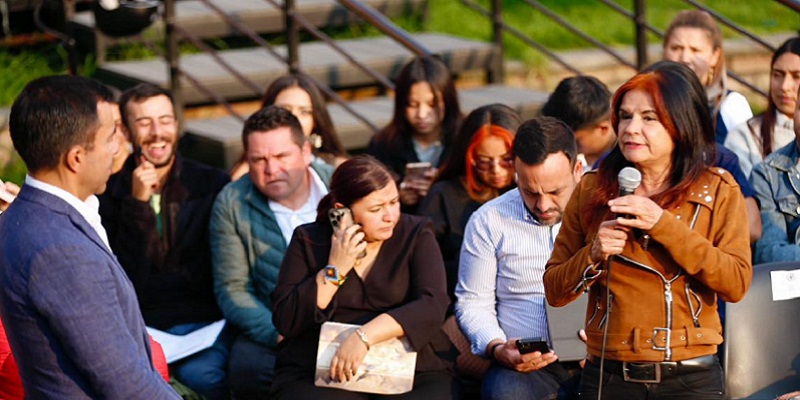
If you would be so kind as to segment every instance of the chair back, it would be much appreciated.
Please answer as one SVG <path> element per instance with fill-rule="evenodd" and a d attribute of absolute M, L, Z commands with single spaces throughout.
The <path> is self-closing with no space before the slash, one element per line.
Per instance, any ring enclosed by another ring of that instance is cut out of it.
<path fill-rule="evenodd" d="M 753 269 L 753 278 L 751 286 L 744 299 L 740 302 L 727 304 L 723 349 L 726 385 L 729 399 L 772 399 L 779 395 L 800 389 L 800 298 L 787 300 L 773 301 L 771 272 L 776 271 L 794 271 L 800 269 L 800 262 L 781 262 L 755 265 Z M 797 284 L 800 285 L 800 271 L 796 273 Z"/>

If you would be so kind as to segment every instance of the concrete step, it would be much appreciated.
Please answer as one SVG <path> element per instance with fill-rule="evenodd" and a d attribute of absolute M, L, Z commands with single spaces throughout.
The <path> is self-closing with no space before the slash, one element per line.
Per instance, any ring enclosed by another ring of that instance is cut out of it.
<path fill-rule="evenodd" d="M 223 10 L 233 19 L 259 34 L 281 33 L 286 29 L 282 10 L 266 0 L 209 0 L 212 4 Z M 176 24 L 191 34 L 202 39 L 218 38 L 241 35 L 238 31 L 232 27 L 215 11 L 199 0 L 186 0 L 175 2 Z M 359 22 L 356 16 L 348 11 L 335 0 L 295 0 L 297 13 L 317 27 L 337 27 Z M 94 14 L 89 11 L 74 14 L 72 21 L 79 39 L 93 41 L 98 54 L 98 60 L 105 60 L 105 49 L 116 44 L 118 40 L 107 36 L 95 30 Z M 426 0 L 362 0 L 362 2 L 389 17 L 405 15 L 419 11 L 423 8 Z M 154 36 L 162 37 L 164 30 L 163 19 L 158 19 L 149 29 Z M 283 0 L 275 0 L 279 5 L 283 5 Z"/>
<path fill-rule="evenodd" d="M 180 145 L 182 153 L 188 157 L 216 166 L 228 169 L 240 156 L 242 151 L 241 134 L 243 123 L 234 117 L 188 120 L 185 124 L 185 133 Z M 465 114 L 478 107 L 492 103 L 502 103 L 517 110 L 524 119 L 529 119 L 535 116 L 548 97 L 547 93 L 522 88 L 499 85 L 490 85 L 481 87 L 459 90 L 459 98 L 462 109 Z M 327 107 L 340 138 L 347 149 L 356 151 L 365 149 L 373 133 L 368 126 L 351 115 L 340 105 L 332 103 Z M 389 97 L 376 97 L 368 100 L 354 101 L 348 104 L 378 127 L 384 127 L 389 123 L 393 112 L 393 99 Z"/>
<path fill-rule="evenodd" d="M 239 100 L 259 97 L 270 82 L 287 72 L 285 64 L 269 55 L 264 49 L 257 48 L 220 51 L 216 53 L 239 72 L 259 86 L 258 92 L 243 83 L 210 56 L 205 54 L 186 55 L 180 58 L 181 68 L 198 80 L 210 90 L 229 100 Z M 373 78 L 354 66 L 328 45 L 320 42 L 301 43 L 299 54 L 300 69 L 312 76 L 320 83 L 329 85 L 335 89 L 376 84 Z M 497 53 L 491 44 L 439 34 L 423 33 L 413 35 L 420 43 L 434 53 L 441 55 L 450 70 L 456 74 L 466 71 L 488 68 Z M 412 53 L 388 37 L 341 40 L 337 42 L 348 54 L 385 76 L 393 76 L 413 57 Z M 94 77 L 123 89 L 141 82 L 149 82 L 168 88 L 168 71 L 166 62 L 160 59 L 110 62 L 98 67 Z M 189 105 L 208 103 L 213 101 L 184 79 L 182 85 L 185 103 Z M 286 54 L 286 46 L 276 46 L 276 51 L 282 55 Z"/>

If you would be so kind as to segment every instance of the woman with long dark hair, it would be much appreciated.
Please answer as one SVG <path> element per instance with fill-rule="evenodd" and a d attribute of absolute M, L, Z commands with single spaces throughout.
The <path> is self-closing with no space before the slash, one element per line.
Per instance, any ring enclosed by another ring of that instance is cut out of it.
<path fill-rule="evenodd" d="M 281 267 L 277 285 L 272 294 L 274 324 L 284 339 L 279 345 L 273 391 L 276 399 L 372 399 L 380 396 L 315 386 L 315 366 L 321 326 L 325 321 L 360 325 L 358 329 L 340 339 L 330 367 L 330 378 L 342 382 L 356 379 L 363 360 L 373 345 L 404 335 L 418 354 L 413 390 L 397 398 L 407 399 L 452 399 L 450 365 L 438 356 L 449 349 L 449 343 L 440 329 L 449 303 L 445 288 L 445 272 L 430 222 L 425 218 L 401 214 L 397 185 L 388 169 L 371 156 L 357 156 L 340 165 L 332 176 L 329 193 L 320 203 L 316 222 L 300 226 L 295 231 Z M 334 228 L 329 220 L 331 208 L 338 215 L 345 215 Z"/>
<path fill-rule="evenodd" d="M 412 210 L 427 193 L 436 174 L 436 170 L 448 157 L 462 117 L 457 94 L 451 73 L 444 63 L 435 57 L 428 56 L 415 58 L 403 67 L 396 79 L 394 110 L 391 122 L 371 140 L 367 152 L 388 166 L 401 179 L 400 190 L 400 200 L 407 210 Z M 419 162 L 428 162 L 432 167 L 423 173 L 406 176 L 406 165 Z"/>
<path fill-rule="evenodd" d="M 737 154 L 743 172 L 749 176 L 753 167 L 774 151 L 795 140 L 793 117 L 795 112 L 797 95 L 800 84 L 800 38 L 795 37 L 787 40 L 774 52 L 771 63 L 768 105 L 766 111 L 737 126 L 726 138 L 725 145 Z"/>
<path fill-rule="evenodd" d="M 751 258 L 743 196 L 730 173 L 718 167 L 710 167 L 715 152 L 712 123 L 701 83 L 685 66 L 667 61 L 653 65 L 618 88 L 612 103 L 612 123 L 619 137 L 617 146 L 601 164 L 598 171 L 585 174 L 567 206 L 553 253 L 543 278 L 548 303 L 562 307 L 588 290 L 589 300 L 586 321 L 588 360 L 581 379 L 581 398 L 595 399 L 601 391 L 604 398 L 653 399 L 684 397 L 696 399 L 723 399 L 725 391 L 723 374 L 716 352 L 722 341 L 722 328 L 717 310 L 717 299 L 734 302 L 743 298 L 752 278 Z M 641 178 L 632 195 L 620 196 L 619 177 L 626 166 L 639 170 Z"/>

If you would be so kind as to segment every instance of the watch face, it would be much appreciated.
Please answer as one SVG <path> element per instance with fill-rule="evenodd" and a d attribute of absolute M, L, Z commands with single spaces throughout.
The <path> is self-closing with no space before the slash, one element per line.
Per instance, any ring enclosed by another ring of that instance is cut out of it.
<path fill-rule="evenodd" d="M 340 279 L 340 275 L 338 269 L 334 266 L 327 266 L 325 269 L 325 276 L 327 280 L 332 281 L 339 281 Z"/>

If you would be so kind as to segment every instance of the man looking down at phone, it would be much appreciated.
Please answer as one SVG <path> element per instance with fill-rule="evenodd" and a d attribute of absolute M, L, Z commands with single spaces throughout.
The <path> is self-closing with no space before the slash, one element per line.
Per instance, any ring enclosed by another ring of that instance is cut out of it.
<path fill-rule="evenodd" d="M 274 349 L 280 337 L 272 322 L 273 304 L 269 297 L 277 282 L 279 269 L 294 230 L 298 226 L 315 220 L 318 202 L 328 193 L 327 186 L 334 168 L 324 163 L 312 163 L 311 147 L 298 120 L 287 110 L 274 106 L 268 106 L 249 117 L 244 126 L 242 137 L 249 173 L 224 188 L 217 198 L 211 215 L 210 232 L 216 296 L 226 320 L 242 331 L 232 347 L 229 367 L 232 389 L 237 399 L 268 399 L 275 360 Z"/>
<path fill-rule="evenodd" d="M 483 380 L 482 399 L 554 398 L 560 390 L 568 390 L 570 373 L 563 365 L 557 363 L 557 354 L 539 349 L 523 355 L 516 340 L 538 337 L 548 339 L 548 329 L 542 276 L 561 225 L 562 212 L 582 174 L 582 165 L 577 162 L 577 152 L 574 134 L 566 124 L 552 117 L 539 117 L 523 124 L 517 132 L 512 149 L 517 176 L 518 187 L 485 204 L 472 215 L 466 227 L 460 258 L 459 276 L 456 288 L 456 314 L 460 327 L 471 343 L 473 353 L 491 358 L 493 363 Z"/>
<path fill-rule="evenodd" d="M 181 157 L 178 152 L 179 127 L 171 92 L 152 84 L 141 84 L 125 91 L 120 98 L 121 125 L 133 142 L 134 152 L 127 158 L 121 170 L 109 179 L 108 189 L 100 198 L 100 212 L 113 250 L 136 290 L 146 325 L 175 335 L 188 334 L 223 318 L 214 296 L 207 228 L 212 204 L 217 194 L 229 180 L 225 172 Z M 224 330 L 214 345 L 171 364 L 174 375 L 179 381 L 210 400 L 229 398 L 226 375 L 227 357 L 234 333 Z"/>

